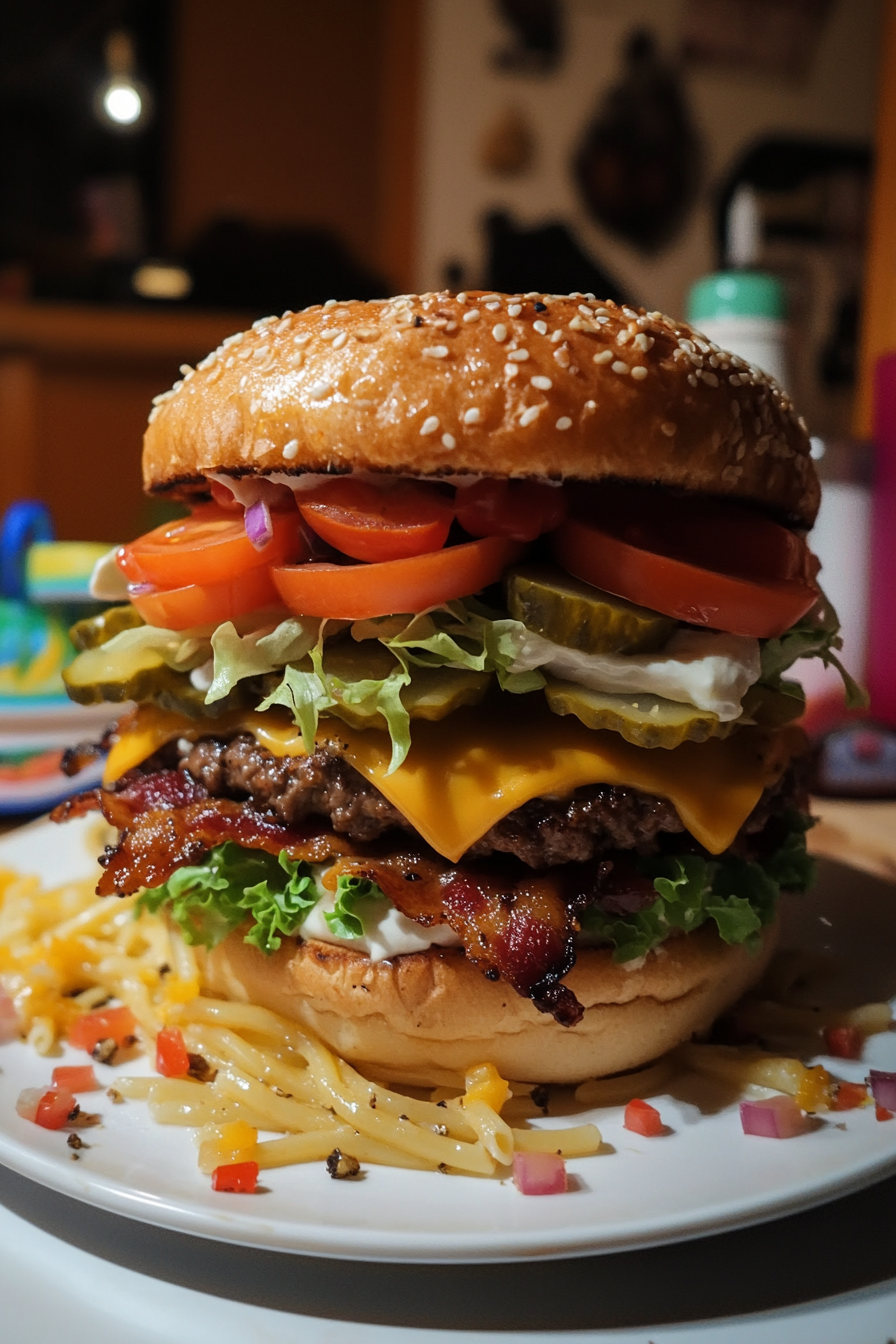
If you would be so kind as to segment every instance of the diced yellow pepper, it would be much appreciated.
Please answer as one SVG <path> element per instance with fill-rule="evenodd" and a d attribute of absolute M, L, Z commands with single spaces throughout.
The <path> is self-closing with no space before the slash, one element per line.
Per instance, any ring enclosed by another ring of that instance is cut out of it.
<path fill-rule="evenodd" d="M 499 1113 L 510 1095 L 509 1083 L 501 1077 L 493 1064 L 486 1062 L 470 1069 L 466 1074 L 465 1080 L 466 1090 L 462 1100 L 463 1105 L 471 1101 L 480 1101 Z"/>

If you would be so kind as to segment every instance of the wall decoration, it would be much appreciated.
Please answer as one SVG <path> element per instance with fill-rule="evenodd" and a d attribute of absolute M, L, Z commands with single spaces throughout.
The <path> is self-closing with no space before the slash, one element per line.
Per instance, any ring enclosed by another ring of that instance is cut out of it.
<path fill-rule="evenodd" d="M 510 29 L 508 42 L 492 54 L 493 68 L 509 73 L 527 75 L 544 75 L 554 73 L 562 59 L 564 40 L 564 27 L 561 0 L 493 0 L 494 8 L 499 18 Z"/>
<path fill-rule="evenodd" d="M 485 171 L 494 175 L 507 177 L 522 175 L 531 168 L 535 157 L 535 135 L 528 120 L 517 106 L 507 106 L 495 119 L 487 129 L 481 141 L 479 158 L 481 165 Z"/>
<path fill-rule="evenodd" d="M 682 53 L 687 60 L 703 65 L 741 68 L 772 76 L 797 78 L 807 75 L 830 7 L 830 0 L 686 0 L 682 32 Z"/>
<path fill-rule="evenodd" d="M 574 174 L 586 205 L 595 222 L 646 253 L 658 252 L 678 234 L 695 197 L 700 168 L 700 143 L 676 73 L 659 55 L 652 34 L 638 29 L 625 40 L 623 77 L 602 97 L 595 115 L 586 127 L 574 163 Z"/>

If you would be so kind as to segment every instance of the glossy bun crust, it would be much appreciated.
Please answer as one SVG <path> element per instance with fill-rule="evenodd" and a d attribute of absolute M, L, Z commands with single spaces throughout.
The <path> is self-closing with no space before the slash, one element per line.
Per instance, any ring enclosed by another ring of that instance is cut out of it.
<path fill-rule="evenodd" d="M 710 924 L 694 933 L 672 938 L 634 970 L 615 964 L 607 949 L 582 949 L 565 981 L 586 1009 L 579 1026 L 564 1028 L 502 983 L 489 981 L 457 949 L 435 948 L 377 963 L 344 948 L 315 941 L 286 940 L 279 951 L 269 958 L 234 934 L 204 959 L 204 989 L 223 998 L 264 1006 L 313 1030 L 336 1053 L 376 1077 L 390 1082 L 423 1085 L 456 1082 L 470 1066 L 490 1060 L 504 1077 L 526 1082 L 569 1084 L 634 1068 L 654 1059 L 708 1027 L 759 978 L 773 952 L 777 928 L 766 929 L 758 954 L 724 944 Z"/>
<path fill-rule="evenodd" d="M 155 403 L 143 446 L 145 488 L 185 497 L 204 490 L 208 473 L 247 474 L 370 471 L 454 478 L 470 474 L 580 480 L 617 478 L 751 501 L 798 525 L 812 526 L 820 497 L 806 430 L 785 393 L 762 372 L 718 348 L 683 322 L 582 296 L 469 294 L 439 293 L 370 302 L 340 302 L 258 322 L 251 331 L 231 337 Z"/>

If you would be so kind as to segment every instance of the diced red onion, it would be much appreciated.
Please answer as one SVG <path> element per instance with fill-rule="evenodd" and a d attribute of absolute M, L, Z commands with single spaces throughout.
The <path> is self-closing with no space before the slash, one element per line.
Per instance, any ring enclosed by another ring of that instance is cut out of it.
<path fill-rule="evenodd" d="M 877 1105 L 891 1111 L 896 1111 L 896 1072 L 889 1072 L 871 1069 L 869 1073 L 868 1081 L 872 1094 Z"/>
<path fill-rule="evenodd" d="M 37 1110 L 39 1102 L 47 1091 L 47 1087 L 25 1088 L 20 1094 L 16 1102 L 16 1110 L 19 1116 L 32 1122 L 36 1121 Z"/>
<path fill-rule="evenodd" d="M 18 1039 L 20 1032 L 18 1018 L 14 1002 L 11 996 L 0 986 L 0 1045 Z"/>
<path fill-rule="evenodd" d="M 780 1139 L 792 1137 L 808 1132 L 811 1128 L 811 1121 L 797 1105 L 792 1097 L 781 1095 L 756 1101 L 748 1100 L 740 1103 L 740 1118 L 744 1134 Z"/>
<path fill-rule="evenodd" d="M 259 551 L 265 548 L 273 538 L 273 528 L 269 506 L 264 500 L 258 499 L 245 510 L 244 519 L 245 531 L 254 548 Z"/>
<path fill-rule="evenodd" d="M 543 1195 L 567 1192 L 567 1177 L 564 1159 L 558 1154 L 522 1151 L 514 1153 L 512 1163 L 514 1184 L 523 1195 Z"/>
<path fill-rule="evenodd" d="M 147 582 L 128 584 L 128 594 L 129 598 L 149 594 L 158 591 L 156 585 Z"/>

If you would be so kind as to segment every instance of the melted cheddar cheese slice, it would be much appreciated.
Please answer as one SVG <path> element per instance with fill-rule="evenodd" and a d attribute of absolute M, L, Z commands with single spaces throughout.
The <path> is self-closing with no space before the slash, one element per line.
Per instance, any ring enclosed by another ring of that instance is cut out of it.
<path fill-rule="evenodd" d="M 745 727 L 727 739 L 683 744 L 671 750 L 638 748 L 611 731 L 591 731 L 574 718 L 553 716 L 540 696 L 513 697 L 506 694 L 480 706 L 461 709 L 440 722 L 414 722 L 412 747 L 404 764 L 391 775 L 387 773 L 392 748 L 387 733 L 353 729 L 332 718 L 321 719 L 316 740 L 336 751 L 366 777 L 406 818 L 437 852 L 454 862 L 495 824 L 530 799 L 544 795 L 562 797 L 581 785 L 602 783 L 630 787 L 671 801 L 686 829 L 713 855 L 728 848 L 767 786 L 777 781 L 803 740 L 800 730 L 792 728 L 771 732 Z M 298 728 L 279 711 L 253 712 L 202 722 L 144 705 L 124 729 L 106 761 L 105 783 L 111 783 L 171 740 L 248 731 L 276 757 L 306 755 Z"/>

